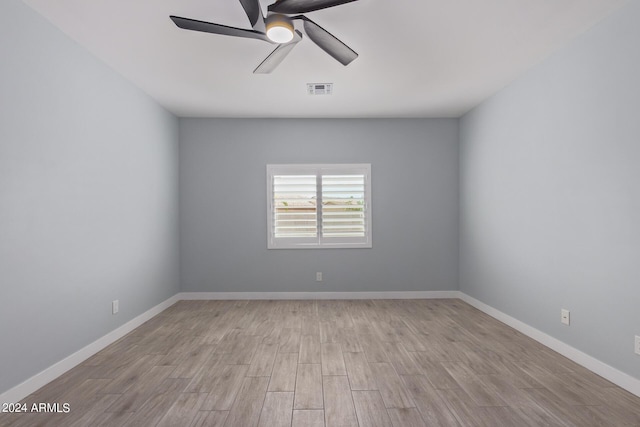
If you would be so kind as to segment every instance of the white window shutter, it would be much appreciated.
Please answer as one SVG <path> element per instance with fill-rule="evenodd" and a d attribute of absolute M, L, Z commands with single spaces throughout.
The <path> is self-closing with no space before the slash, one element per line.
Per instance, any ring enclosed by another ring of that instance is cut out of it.
<path fill-rule="evenodd" d="M 297 237 L 317 237 L 317 177 L 313 175 L 273 175 L 273 233 L 276 238 Z"/>
<path fill-rule="evenodd" d="M 364 237 L 366 232 L 365 209 L 365 175 L 321 175 L 322 199 L 322 237 Z"/>
<path fill-rule="evenodd" d="M 371 248 L 371 196 L 370 173 L 371 168 L 369 164 L 349 164 L 311 165 L 267 165 L 268 226 L 268 248 L 275 249 L 298 248 Z"/>

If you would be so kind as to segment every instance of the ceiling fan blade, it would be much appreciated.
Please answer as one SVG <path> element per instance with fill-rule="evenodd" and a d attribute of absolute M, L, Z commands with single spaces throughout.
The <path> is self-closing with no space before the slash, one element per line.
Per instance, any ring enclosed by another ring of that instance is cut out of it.
<path fill-rule="evenodd" d="M 268 11 L 271 12 L 287 14 L 296 14 L 309 12 L 332 7 L 355 1 L 357 0 L 279 0 L 268 6 Z"/>
<path fill-rule="evenodd" d="M 258 31 L 265 32 L 265 28 L 264 19 L 260 5 L 259 0 L 239 0 L 248 18 L 253 29 Z"/>
<path fill-rule="evenodd" d="M 272 72 L 284 59 L 295 46 L 302 38 L 302 34 L 296 29 L 293 40 L 285 44 L 281 44 L 273 51 L 271 53 L 253 72 L 255 74 L 267 74 Z"/>
<path fill-rule="evenodd" d="M 322 49 L 342 64 L 346 66 L 359 56 L 358 54 L 337 38 L 311 20 L 301 15 L 291 18 L 293 19 L 298 19 L 303 21 L 305 31 L 308 37 Z"/>
<path fill-rule="evenodd" d="M 267 38 L 266 34 L 258 31 L 226 26 L 224 25 L 174 16 L 170 16 L 173 22 L 180 28 L 189 30 L 237 37 L 252 38 L 272 42 Z"/>

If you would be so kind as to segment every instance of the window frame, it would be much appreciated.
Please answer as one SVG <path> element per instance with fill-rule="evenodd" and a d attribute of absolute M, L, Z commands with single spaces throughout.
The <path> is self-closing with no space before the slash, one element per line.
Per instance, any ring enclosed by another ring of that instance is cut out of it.
<path fill-rule="evenodd" d="M 267 249 L 321 249 L 344 248 L 372 248 L 371 163 L 359 163 L 357 164 L 268 164 L 266 168 L 267 204 Z M 274 237 L 274 190 L 273 181 L 275 175 L 316 175 L 316 206 L 317 212 L 316 222 L 317 237 Z M 364 175 L 364 218 L 365 232 L 363 237 L 328 237 L 322 236 L 322 175 Z"/>

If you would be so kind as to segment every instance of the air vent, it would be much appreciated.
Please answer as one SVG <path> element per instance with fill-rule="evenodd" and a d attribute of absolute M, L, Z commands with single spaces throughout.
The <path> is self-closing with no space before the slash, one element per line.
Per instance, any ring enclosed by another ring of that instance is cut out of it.
<path fill-rule="evenodd" d="M 331 95 L 333 91 L 333 83 L 307 83 L 307 90 L 309 95 Z"/>

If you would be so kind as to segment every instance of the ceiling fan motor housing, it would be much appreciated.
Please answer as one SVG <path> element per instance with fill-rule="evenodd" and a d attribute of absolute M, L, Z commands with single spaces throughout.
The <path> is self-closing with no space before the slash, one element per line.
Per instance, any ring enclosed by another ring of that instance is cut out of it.
<path fill-rule="evenodd" d="M 265 20 L 267 38 L 277 43 L 285 43 L 289 42 L 293 39 L 294 29 L 292 20 L 287 16 L 279 14 L 269 14 Z"/>

